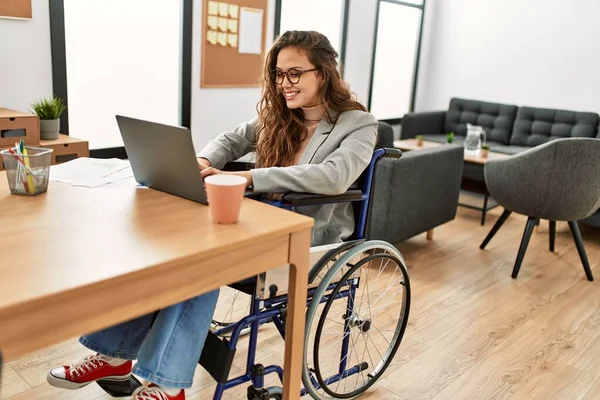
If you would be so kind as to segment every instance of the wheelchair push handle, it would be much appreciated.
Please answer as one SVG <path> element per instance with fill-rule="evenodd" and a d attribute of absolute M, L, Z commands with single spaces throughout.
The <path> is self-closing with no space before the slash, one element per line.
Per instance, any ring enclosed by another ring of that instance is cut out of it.
<path fill-rule="evenodd" d="M 386 151 L 384 152 L 386 153 L 382 155 L 382 157 L 389 158 L 398 159 L 402 157 L 402 152 L 400 149 L 394 148 L 383 148 L 382 150 Z"/>

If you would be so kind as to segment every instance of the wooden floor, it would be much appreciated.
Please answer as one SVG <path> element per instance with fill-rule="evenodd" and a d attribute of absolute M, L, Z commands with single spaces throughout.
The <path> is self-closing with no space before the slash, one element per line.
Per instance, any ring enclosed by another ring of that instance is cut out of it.
<path fill-rule="evenodd" d="M 546 220 L 534 233 L 518 279 L 513 281 L 510 275 L 525 223 L 525 218 L 513 215 L 484 252 L 478 246 L 500 214 L 500 209 L 491 211 L 485 227 L 479 225 L 480 214 L 460 207 L 456 220 L 435 230 L 434 241 L 427 241 L 424 234 L 401 244 L 400 249 L 409 264 L 412 289 L 412 301 L 409 326 L 394 362 L 385 375 L 364 399 L 424 400 L 491 399 L 600 399 L 600 282 L 587 282 L 566 223 L 557 223 L 556 252 L 548 252 L 548 226 Z M 47 370 L 52 367 L 75 361 L 89 352 L 72 340 L 4 366 L 0 399 L 18 400 L 67 399 L 110 399 L 94 384 L 78 391 L 63 391 L 49 386 L 45 380 Z M 593 272 L 600 281 L 600 230 L 582 226 L 582 232 Z M 281 360 L 283 345 L 271 328 L 262 332 L 260 360 L 266 362 Z M 211 399 L 214 382 L 198 367 L 194 387 L 188 391 L 188 399 Z M 245 399 L 245 386 L 226 394 L 226 399 Z M 233 372 L 241 372 L 243 349 L 236 360 Z"/>

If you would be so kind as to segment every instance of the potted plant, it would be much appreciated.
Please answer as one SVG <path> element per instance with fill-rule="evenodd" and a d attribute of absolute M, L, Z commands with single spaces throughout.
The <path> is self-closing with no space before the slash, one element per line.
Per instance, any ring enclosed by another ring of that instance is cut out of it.
<path fill-rule="evenodd" d="M 51 140 L 58 139 L 60 126 L 60 117 L 66 109 L 66 105 L 62 99 L 58 97 L 54 97 L 50 99 L 44 98 L 31 104 L 32 112 L 40 118 L 40 138 L 43 140 Z"/>
<path fill-rule="evenodd" d="M 481 145 L 480 156 L 483 158 L 487 158 L 490 150 L 490 146 L 486 143 L 484 143 Z"/>
<path fill-rule="evenodd" d="M 423 142 L 424 138 L 422 135 L 418 135 L 415 137 L 416 141 L 418 147 L 422 147 L 423 146 Z"/>
<path fill-rule="evenodd" d="M 454 132 L 449 132 L 448 134 L 447 132 L 446 139 L 447 143 L 454 143 Z"/>

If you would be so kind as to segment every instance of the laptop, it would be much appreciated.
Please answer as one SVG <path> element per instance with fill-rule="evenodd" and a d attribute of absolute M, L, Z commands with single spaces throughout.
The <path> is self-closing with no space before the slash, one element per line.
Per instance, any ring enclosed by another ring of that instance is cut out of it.
<path fill-rule="evenodd" d="M 208 204 L 203 182 L 197 162 L 191 134 L 187 128 L 168 125 L 117 115 L 116 118 L 135 179 L 139 184 L 203 204 Z"/>

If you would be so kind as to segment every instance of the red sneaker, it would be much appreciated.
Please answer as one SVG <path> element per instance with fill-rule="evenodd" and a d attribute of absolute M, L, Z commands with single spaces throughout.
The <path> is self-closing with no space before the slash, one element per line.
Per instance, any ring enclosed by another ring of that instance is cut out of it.
<path fill-rule="evenodd" d="M 148 387 L 144 386 L 139 387 L 132 395 L 131 400 L 185 400 L 186 397 L 184 389 L 180 390 L 178 394 L 174 396 L 166 393 L 158 386 L 151 383 Z"/>
<path fill-rule="evenodd" d="M 56 368 L 49 371 L 47 375 L 47 382 L 53 386 L 65 389 L 78 389 L 98 380 L 112 380 L 119 381 L 128 380 L 131 374 L 132 366 L 132 361 L 129 360 L 117 366 L 113 366 L 108 361 L 110 358 L 97 354 L 85 358 L 73 365 Z"/>

